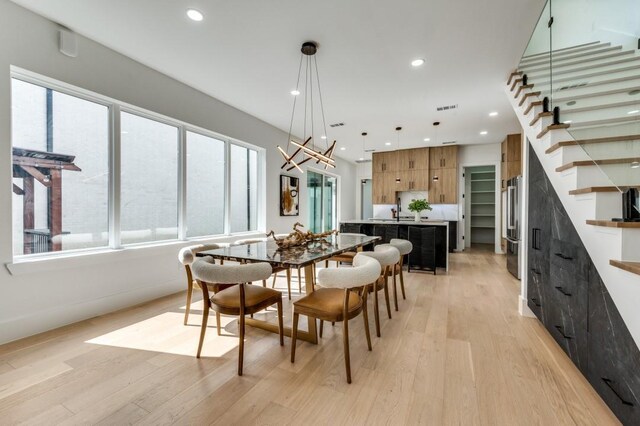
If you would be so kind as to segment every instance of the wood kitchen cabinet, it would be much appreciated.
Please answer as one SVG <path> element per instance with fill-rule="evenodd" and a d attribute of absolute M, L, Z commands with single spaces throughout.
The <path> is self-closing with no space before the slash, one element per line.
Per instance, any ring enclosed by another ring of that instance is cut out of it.
<path fill-rule="evenodd" d="M 429 148 L 418 148 L 416 149 L 409 149 L 396 151 L 398 160 L 398 171 L 424 170 L 428 170 L 429 166 Z"/>
<path fill-rule="evenodd" d="M 429 202 L 432 204 L 457 204 L 457 158 L 458 146 L 448 146 L 444 147 L 431 148 L 429 153 L 430 161 L 429 178 L 428 182 L 429 188 Z M 433 178 L 437 177 L 437 180 Z"/>
<path fill-rule="evenodd" d="M 373 154 L 372 168 L 373 174 L 373 188 L 372 192 L 373 204 L 396 204 L 397 191 L 427 191 L 429 188 L 429 147 L 376 153 Z M 399 178 L 400 182 L 395 181 Z"/>
<path fill-rule="evenodd" d="M 504 191 L 507 187 L 507 181 L 512 178 L 522 174 L 522 167 L 521 163 L 522 153 L 522 134 L 512 134 L 507 136 L 501 145 L 501 189 Z"/>
<path fill-rule="evenodd" d="M 373 177 L 372 194 L 373 204 L 396 204 L 396 191 L 401 190 L 396 188 L 396 172 L 390 173 L 374 172 Z"/>
<path fill-rule="evenodd" d="M 372 169 L 373 173 L 394 172 L 398 170 L 398 156 L 396 151 L 388 151 L 390 152 L 373 153 L 372 160 Z"/>
<path fill-rule="evenodd" d="M 400 183 L 396 183 L 397 191 L 427 191 L 429 187 L 429 175 L 428 170 L 407 170 L 405 171 L 398 172 L 398 176 L 400 179 Z"/>
<path fill-rule="evenodd" d="M 458 148 L 455 144 L 454 146 L 447 146 L 443 147 L 431 148 L 429 154 L 429 159 L 430 169 L 457 169 L 457 158 Z"/>

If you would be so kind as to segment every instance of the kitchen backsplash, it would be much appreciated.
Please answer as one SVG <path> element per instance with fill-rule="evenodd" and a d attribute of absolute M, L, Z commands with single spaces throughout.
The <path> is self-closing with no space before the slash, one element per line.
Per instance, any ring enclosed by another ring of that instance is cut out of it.
<path fill-rule="evenodd" d="M 441 220 L 458 221 L 458 204 L 438 204 L 431 206 L 433 210 L 421 212 L 421 217 L 425 218 Z M 413 217 L 414 213 L 408 210 L 408 204 L 414 199 L 427 199 L 427 192 L 400 192 L 401 208 L 400 217 Z M 395 204 L 373 204 L 373 211 L 374 219 L 392 219 L 392 210 L 397 208 Z"/>

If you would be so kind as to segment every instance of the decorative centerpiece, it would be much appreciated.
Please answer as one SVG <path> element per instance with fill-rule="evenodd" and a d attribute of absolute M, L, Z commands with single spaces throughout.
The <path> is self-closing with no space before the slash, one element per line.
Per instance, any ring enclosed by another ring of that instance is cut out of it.
<path fill-rule="evenodd" d="M 293 232 L 287 236 L 282 238 L 277 238 L 273 230 L 268 233 L 266 237 L 272 237 L 280 249 L 295 247 L 305 246 L 311 243 L 326 243 L 326 238 L 337 233 L 337 231 L 333 230 L 321 233 L 314 233 L 309 230 L 305 232 L 299 229 L 297 229 L 305 226 L 297 221 L 293 227 Z"/>
<path fill-rule="evenodd" d="M 420 213 L 424 210 L 432 210 L 432 208 L 426 199 L 413 199 L 408 206 L 409 210 L 415 213 L 415 221 L 418 222 L 421 220 Z"/>

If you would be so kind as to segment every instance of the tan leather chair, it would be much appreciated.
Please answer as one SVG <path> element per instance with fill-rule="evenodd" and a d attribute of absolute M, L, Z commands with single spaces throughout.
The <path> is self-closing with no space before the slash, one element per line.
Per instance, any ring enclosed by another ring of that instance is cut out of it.
<path fill-rule="evenodd" d="M 390 301 L 388 287 L 388 277 L 392 275 L 391 272 L 393 266 L 396 265 L 399 260 L 400 255 L 398 249 L 388 244 L 385 244 L 376 246 L 373 252 L 369 251 L 360 253 L 362 255 L 374 258 L 381 264 L 382 271 L 371 290 L 374 294 L 374 312 L 377 336 L 380 337 L 380 326 L 378 300 L 378 291 L 384 290 L 387 311 L 389 319 L 392 319 L 391 312 Z"/>
<path fill-rule="evenodd" d="M 182 263 L 185 269 L 187 277 L 187 297 L 184 321 L 184 325 L 187 325 L 188 319 L 190 312 L 190 307 L 192 299 L 193 287 L 199 288 L 198 283 L 193 278 L 191 268 L 191 264 L 195 261 L 197 253 L 204 251 L 212 250 L 228 246 L 228 244 L 198 244 L 182 248 L 178 254 L 178 260 Z M 216 293 L 221 290 L 230 286 L 227 284 L 210 284 L 209 291 Z"/>
<path fill-rule="evenodd" d="M 344 354 L 347 382 L 351 383 L 349 344 L 348 321 L 363 313 L 364 325 L 368 348 L 372 350 L 367 311 L 367 300 L 368 287 L 377 280 L 381 273 L 381 266 L 375 259 L 358 254 L 353 258 L 353 267 L 324 269 L 318 272 L 318 289 L 293 303 L 293 316 L 291 362 L 294 363 L 299 315 L 305 315 L 309 317 L 332 322 L 343 321 L 343 336 Z"/>
<path fill-rule="evenodd" d="M 398 249 L 400 254 L 400 259 L 397 265 L 394 266 L 394 275 L 399 275 L 400 279 L 400 285 L 403 299 L 407 300 L 405 292 L 403 270 L 404 261 L 404 257 L 412 252 L 413 246 L 411 242 L 407 240 L 403 239 L 391 239 L 390 244 Z M 396 288 L 395 281 L 394 282 L 394 288 L 395 308 L 397 312 L 398 310 Z"/>
<path fill-rule="evenodd" d="M 272 287 L 274 289 L 278 273 L 284 271 L 286 274 L 287 281 L 288 299 L 291 300 L 291 269 L 287 267 L 278 267 L 273 269 L 273 280 Z M 234 242 L 234 245 L 243 245 L 252 244 L 260 242 L 264 242 L 268 241 L 268 238 L 256 238 L 252 239 L 244 239 Z M 264 280 L 262 285 L 266 287 L 266 280 Z"/>
<path fill-rule="evenodd" d="M 339 267 L 340 263 L 343 262 L 348 263 L 352 263 L 354 258 L 358 252 L 362 252 L 362 248 L 358 248 L 357 252 L 352 252 L 352 251 L 342 253 L 338 255 L 334 256 L 330 258 L 325 261 L 325 267 L 328 268 L 329 266 L 329 261 L 336 261 L 336 267 Z M 338 235 L 351 236 L 355 236 L 366 237 L 366 234 L 352 233 L 341 233 Z"/>
<path fill-rule="evenodd" d="M 277 305 L 280 345 L 284 346 L 283 332 L 282 293 L 273 289 L 247 284 L 251 282 L 267 279 L 272 273 L 272 267 L 267 263 L 255 263 L 239 265 L 213 265 L 207 257 L 196 260 L 192 265 L 193 275 L 200 285 L 203 292 L 204 308 L 201 332 L 196 358 L 200 357 L 206 331 L 210 308 L 218 314 L 239 316 L 239 346 L 238 375 L 243 375 L 244 334 L 245 336 L 245 315 L 253 314 L 275 304 Z M 210 296 L 207 284 L 237 284 Z M 218 323 L 218 332 L 220 332 L 220 327 Z"/>

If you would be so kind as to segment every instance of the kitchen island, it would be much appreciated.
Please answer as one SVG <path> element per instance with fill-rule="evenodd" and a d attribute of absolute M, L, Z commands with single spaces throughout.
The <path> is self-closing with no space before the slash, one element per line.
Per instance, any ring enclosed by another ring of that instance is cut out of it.
<path fill-rule="evenodd" d="M 408 256 L 407 263 L 409 270 L 416 269 L 434 271 L 439 267 L 448 270 L 448 253 L 454 249 L 457 236 L 457 222 L 437 220 L 423 220 L 419 221 L 411 220 L 374 220 L 352 220 L 342 221 L 340 225 L 340 231 L 347 233 L 360 233 L 371 236 L 378 236 L 382 238 L 382 242 L 387 243 L 393 238 L 398 238 L 410 240 L 414 247 L 412 254 Z"/>

